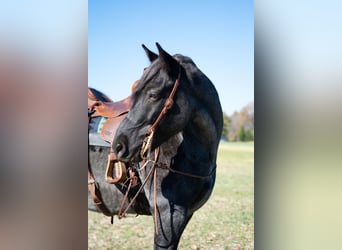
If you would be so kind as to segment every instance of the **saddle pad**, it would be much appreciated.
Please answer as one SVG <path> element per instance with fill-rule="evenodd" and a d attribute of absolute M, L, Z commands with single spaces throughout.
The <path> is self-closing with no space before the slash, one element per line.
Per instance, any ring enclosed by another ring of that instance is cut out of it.
<path fill-rule="evenodd" d="M 89 145 L 99 146 L 110 147 L 110 143 L 106 141 L 101 137 L 100 133 L 102 130 L 104 124 L 107 120 L 107 118 L 101 117 L 94 117 L 96 118 L 92 118 L 89 124 L 88 130 L 90 131 L 88 133 Z"/>
<path fill-rule="evenodd" d="M 100 134 L 96 133 L 89 133 L 88 135 L 89 141 L 89 145 L 94 146 L 98 146 L 109 147 L 112 145 L 108 142 L 104 141 Z"/>

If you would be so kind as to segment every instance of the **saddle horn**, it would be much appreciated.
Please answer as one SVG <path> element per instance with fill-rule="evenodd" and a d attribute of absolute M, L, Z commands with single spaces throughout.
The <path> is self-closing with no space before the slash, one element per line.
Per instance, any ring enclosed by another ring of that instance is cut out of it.
<path fill-rule="evenodd" d="M 158 55 L 151 51 L 143 44 L 142 45 L 143 49 L 145 50 L 146 54 L 148 57 L 151 63 L 158 58 Z"/>

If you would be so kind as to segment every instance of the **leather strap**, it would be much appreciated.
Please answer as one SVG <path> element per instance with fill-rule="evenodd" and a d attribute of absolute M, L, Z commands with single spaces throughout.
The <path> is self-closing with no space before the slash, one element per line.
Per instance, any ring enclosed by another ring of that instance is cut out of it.
<path fill-rule="evenodd" d="M 172 90 L 163 107 L 163 108 L 155 121 L 150 128 L 149 128 L 144 140 L 140 151 L 140 155 L 142 159 L 146 159 L 147 157 L 146 153 L 148 152 L 152 143 L 153 136 L 156 128 L 159 124 L 161 120 L 167 113 L 172 107 L 174 102 L 173 99 L 176 92 L 179 86 L 179 83 L 181 75 L 181 67 L 179 64 L 179 69 L 178 76 L 175 82 Z"/>
<path fill-rule="evenodd" d="M 88 167 L 88 188 L 92 199 L 94 203 L 98 210 L 107 216 L 112 216 L 116 214 L 111 212 L 110 212 L 106 205 L 104 203 L 102 199 L 101 193 L 95 180 L 91 172 L 90 167 Z"/>
<path fill-rule="evenodd" d="M 108 159 L 105 176 L 107 183 L 111 184 L 115 184 L 119 182 L 124 182 L 127 178 L 127 172 L 126 167 L 124 162 L 118 161 L 113 150 L 111 146 L 110 151 L 108 158 Z M 115 177 L 114 175 L 115 172 Z"/>
<path fill-rule="evenodd" d="M 92 199 L 94 203 L 98 210 L 107 216 L 112 216 L 116 213 L 111 213 L 107 207 L 104 203 L 102 198 L 101 193 L 95 180 L 91 170 L 90 164 L 89 153 L 88 156 L 88 189 Z M 89 123 L 91 119 L 91 115 L 89 115 L 89 106 L 88 109 L 88 123 Z M 89 144 L 89 136 L 88 138 L 88 146 Z"/>
<path fill-rule="evenodd" d="M 148 133 L 149 134 L 155 131 L 155 129 L 158 125 L 163 117 L 164 116 L 165 116 L 169 109 L 170 110 L 172 108 L 173 104 L 173 99 L 177 89 L 178 88 L 181 75 L 181 68 L 179 65 L 179 71 L 178 76 L 175 82 L 172 90 L 164 105 L 164 106 L 158 117 L 151 127 L 149 128 Z"/>

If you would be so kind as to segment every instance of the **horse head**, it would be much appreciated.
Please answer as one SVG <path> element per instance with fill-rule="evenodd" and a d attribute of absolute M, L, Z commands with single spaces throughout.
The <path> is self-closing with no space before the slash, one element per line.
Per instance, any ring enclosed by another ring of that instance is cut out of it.
<path fill-rule="evenodd" d="M 208 115 L 219 117 L 222 115 L 216 107 L 220 107 L 219 103 L 210 103 L 217 98 L 216 90 L 212 88 L 209 80 L 196 66 L 190 58 L 178 54 L 174 56 L 169 55 L 157 42 L 159 55 L 152 52 L 143 45 L 147 55 L 151 62 L 150 66 L 145 69 L 137 87 L 133 95 L 132 106 L 126 118 L 120 125 L 116 133 L 113 145 L 113 149 L 116 153 L 118 158 L 123 161 L 140 161 L 142 157 L 141 152 L 144 140 L 153 130 L 154 135 L 150 146 L 150 151 L 159 146 L 173 136 L 186 129 L 201 129 L 201 127 L 206 126 L 205 122 L 211 122 L 212 118 L 208 119 L 197 111 L 207 109 Z M 216 140 L 218 135 L 211 139 L 213 133 L 203 133 L 201 140 L 206 142 Z M 219 131 L 220 129 L 215 123 L 222 123 L 214 121 L 212 125 Z M 188 126 L 192 120 L 192 127 Z M 206 127 L 202 131 L 209 131 Z M 211 112 L 215 114 L 208 114 Z"/>
<path fill-rule="evenodd" d="M 143 144 L 145 137 L 162 112 L 165 112 L 159 123 L 152 129 L 155 129 L 151 149 L 157 147 L 171 137 L 176 134 L 184 128 L 191 114 L 192 107 L 191 101 L 184 92 L 188 91 L 186 87 L 186 76 L 182 67 L 179 62 L 165 51 L 157 44 L 159 52 L 159 56 L 150 51 L 144 46 L 143 46 L 152 64 L 145 70 L 133 95 L 133 100 L 131 109 L 127 117 L 122 123 L 117 131 L 113 146 L 119 159 L 122 160 L 132 160 L 137 161 L 141 160 L 140 150 Z M 180 82 L 175 94 L 171 100 L 170 95 L 175 86 L 176 81 Z M 166 113 L 163 109 L 167 104 L 168 105 L 164 110 L 168 109 Z"/>

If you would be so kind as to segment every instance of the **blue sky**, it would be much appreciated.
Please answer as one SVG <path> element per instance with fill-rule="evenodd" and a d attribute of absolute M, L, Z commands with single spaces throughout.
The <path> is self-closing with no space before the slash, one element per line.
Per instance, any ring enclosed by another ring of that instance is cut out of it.
<path fill-rule="evenodd" d="M 158 52 L 154 42 L 159 42 L 162 47 L 172 55 L 178 53 L 191 57 L 198 67 L 211 79 L 218 91 L 223 109 L 229 115 L 254 100 L 254 30 L 253 1 L 231 1 L 219 0 L 207 1 L 195 0 L 182 1 L 178 0 L 166 1 L 147 0 L 143 1 L 134 0 L 100 1 L 90 0 L 88 6 L 88 85 L 102 91 L 116 101 L 120 100 L 130 94 L 131 84 L 141 76 L 144 68 L 148 66 L 149 62 L 140 44 L 145 44 L 150 50 Z"/>

